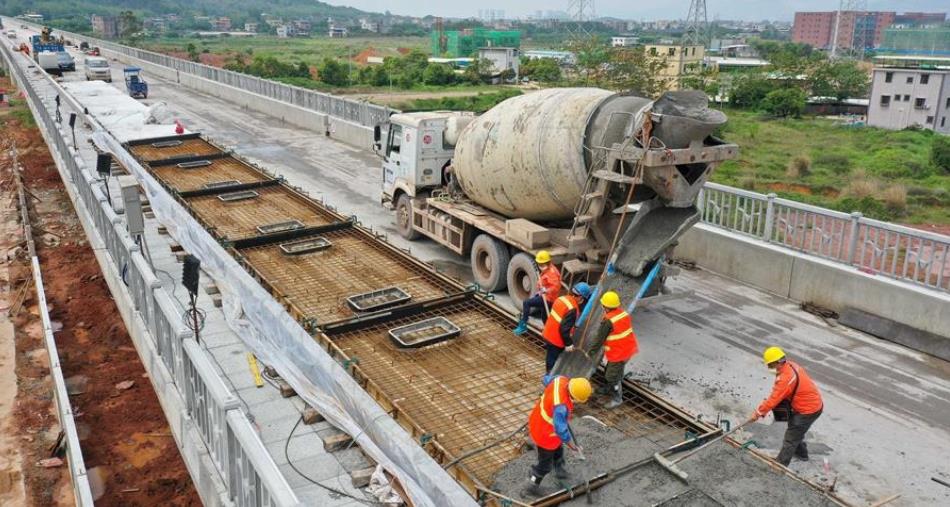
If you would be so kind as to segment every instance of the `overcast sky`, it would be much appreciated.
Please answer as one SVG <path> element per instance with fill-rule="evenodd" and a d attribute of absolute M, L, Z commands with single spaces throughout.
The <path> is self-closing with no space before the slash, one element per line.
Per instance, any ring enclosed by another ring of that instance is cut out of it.
<path fill-rule="evenodd" d="M 481 0 L 470 2 L 455 0 L 436 2 L 429 0 L 324 0 L 332 4 L 347 5 L 370 11 L 381 12 L 388 10 L 395 14 L 422 16 L 429 14 L 450 17 L 475 17 L 480 9 L 503 9 L 507 18 L 527 15 L 539 10 L 567 10 L 568 0 Z M 839 4 L 839 0 L 707 0 L 708 19 L 779 20 L 792 20 L 794 11 L 813 10 L 828 10 Z M 643 1 L 631 0 L 595 0 L 597 15 L 640 20 L 685 18 L 689 8 L 690 0 Z M 868 0 L 868 10 L 944 12 L 950 8 L 948 0 Z"/>

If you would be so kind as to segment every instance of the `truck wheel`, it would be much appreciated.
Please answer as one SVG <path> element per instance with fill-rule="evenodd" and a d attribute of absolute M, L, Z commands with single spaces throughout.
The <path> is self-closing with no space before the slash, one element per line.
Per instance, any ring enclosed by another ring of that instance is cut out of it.
<path fill-rule="evenodd" d="M 474 280 L 484 291 L 493 292 L 504 289 L 507 284 L 506 274 L 510 259 L 510 255 L 505 244 L 491 236 L 483 233 L 477 236 L 472 245 L 470 257 L 470 262 Z"/>
<path fill-rule="evenodd" d="M 412 214 L 411 198 L 408 195 L 402 194 L 397 201 L 395 212 L 395 220 L 397 230 L 401 236 L 410 241 L 416 240 L 420 238 L 420 233 L 413 228 L 412 223 L 413 223 Z"/>
<path fill-rule="evenodd" d="M 521 252 L 512 257 L 507 270 L 507 279 L 508 293 L 516 307 L 520 308 L 524 300 L 531 296 L 537 284 L 538 276 L 532 255 Z"/>

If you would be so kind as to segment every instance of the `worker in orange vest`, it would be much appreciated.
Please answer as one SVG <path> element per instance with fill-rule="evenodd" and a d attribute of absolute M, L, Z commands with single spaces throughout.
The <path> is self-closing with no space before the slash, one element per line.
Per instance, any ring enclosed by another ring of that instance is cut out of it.
<path fill-rule="evenodd" d="M 622 382 L 627 361 L 638 352 L 638 343 L 633 330 L 631 317 L 622 307 L 619 294 L 614 291 L 607 291 L 602 296 L 600 302 L 604 312 L 604 319 L 599 330 L 597 344 L 603 339 L 604 347 L 604 357 L 607 363 L 605 370 L 605 384 L 599 388 L 598 394 L 611 395 L 611 399 L 604 407 L 610 409 L 618 407 L 622 402 Z"/>
<path fill-rule="evenodd" d="M 543 320 L 547 320 L 550 307 L 558 297 L 561 286 L 561 273 L 552 261 L 550 253 L 546 250 L 542 250 L 537 253 L 535 259 L 539 272 L 539 278 L 537 284 L 537 291 L 529 298 L 524 301 L 521 317 L 517 326 L 513 333 L 520 336 L 527 332 L 528 320 L 535 309 L 542 312 Z"/>
<path fill-rule="evenodd" d="M 564 479 L 569 477 L 563 454 L 564 444 L 576 452 L 581 452 L 581 448 L 573 440 L 573 435 L 569 425 L 574 409 L 574 403 L 585 403 L 590 397 L 592 390 L 591 384 L 587 378 L 569 378 L 565 376 L 557 376 L 545 375 L 544 380 L 545 390 L 531 412 L 528 421 L 528 432 L 537 449 L 538 461 L 532 466 L 528 486 L 524 492 L 526 496 L 541 496 L 540 484 L 545 476 L 553 469 L 557 478 Z"/>
<path fill-rule="evenodd" d="M 542 333 L 543 338 L 545 342 L 546 354 L 545 364 L 546 368 L 546 373 L 550 373 L 561 353 L 566 350 L 571 352 L 574 348 L 573 343 L 573 337 L 576 322 L 592 292 L 591 286 L 584 282 L 579 282 L 573 286 L 571 293 L 557 298 L 551 306 L 549 314 Z"/>
<path fill-rule="evenodd" d="M 757 407 L 752 414 L 749 420 L 757 420 L 772 411 L 776 421 L 787 421 L 788 425 L 781 450 L 775 459 L 784 466 L 789 465 L 793 456 L 805 461 L 809 459 L 807 447 L 804 438 L 811 425 L 822 415 L 823 403 L 819 389 L 803 367 L 787 359 L 783 350 L 778 347 L 769 347 L 764 351 L 763 359 L 768 368 L 777 376 L 770 396 Z"/>

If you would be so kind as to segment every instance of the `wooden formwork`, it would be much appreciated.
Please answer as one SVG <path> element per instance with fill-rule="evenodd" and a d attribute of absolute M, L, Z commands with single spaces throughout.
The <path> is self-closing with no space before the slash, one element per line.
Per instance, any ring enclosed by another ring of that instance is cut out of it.
<path fill-rule="evenodd" d="M 136 158 L 145 163 L 174 158 L 181 158 L 224 153 L 225 151 L 212 143 L 200 137 L 200 134 L 187 134 L 179 136 L 172 136 L 142 140 L 130 141 L 127 145 L 128 149 Z"/>

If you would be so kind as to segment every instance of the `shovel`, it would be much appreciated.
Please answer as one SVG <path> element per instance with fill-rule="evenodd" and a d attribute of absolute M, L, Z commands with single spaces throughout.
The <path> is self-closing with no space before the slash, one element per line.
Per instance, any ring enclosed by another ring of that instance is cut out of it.
<path fill-rule="evenodd" d="M 717 442 L 736 432 L 750 423 L 754 422 L 754 419 L 749 419 L 740 425 L 714 438 L 674 460 L 667 459 L 659 452 L 654 454 L 654 460 L 659 464 L 684 482 L 688 480 L 688 474 L 676 465 L 681 462 L 696 454 L 704 449 Z"/>

